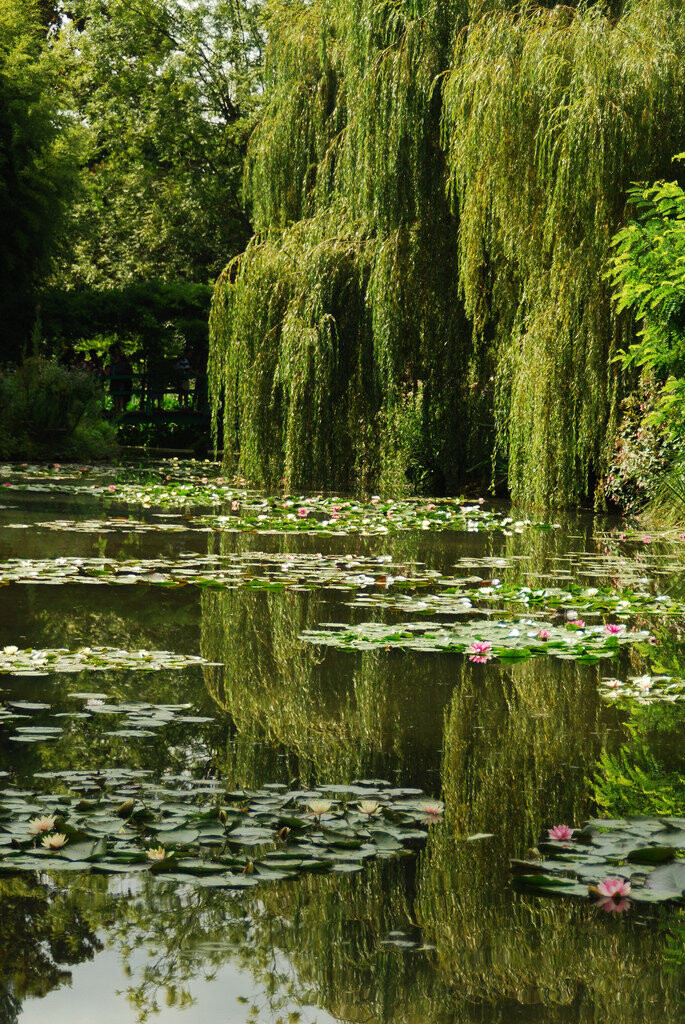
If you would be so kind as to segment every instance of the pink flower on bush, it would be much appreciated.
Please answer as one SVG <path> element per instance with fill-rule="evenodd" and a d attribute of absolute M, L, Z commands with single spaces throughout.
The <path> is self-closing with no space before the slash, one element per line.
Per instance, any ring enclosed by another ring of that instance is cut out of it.
<path fill-rule="evenodd" d="M 492 644 L 481 641 L 474 641 L 468 649 L 469 657 L 469 661 L 476 663 L 485 663 L 492 659 Z"/>
<path fill-rule="evenodd" d="M 549 631 L 545 629 L 540 629 L 537 634 L 537 638 L 542 641 L 546 641 L 549 640 L 551 635 Z"/>
<path fill-rule="evenodd" d="M 573 829 L 567 825 L 564 824 L 560 825 L 556 825 L 548 830 L 548 838 L 552 840 L 563 841 L 571 840 L 573 836 Z"/>
<path fill-rule="evenodd" d="M 605 625 L 605 631 L 610 635 L 617 635 L 623 632 L 624 626 L 617 624 L 609 623 Z"/>

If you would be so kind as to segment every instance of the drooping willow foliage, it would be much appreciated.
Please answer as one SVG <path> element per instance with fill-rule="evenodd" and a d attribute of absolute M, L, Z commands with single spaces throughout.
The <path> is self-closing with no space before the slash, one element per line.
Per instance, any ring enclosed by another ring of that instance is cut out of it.
<path fill-rule="evenodd" d="M 487 0 L 275 0 L 270 4 L 268 100 L 250 146 L 246 182 L 257 232 L 246 252 L 229 265 L 217 283 L 211 320 L 210 372 L 215 413 L 223 402 L 225 461 L 258 483 L 330 488 L 411 484 L 451 489 L 499 454 L 514 497 L 542 504 L 573 504 L 587 493 L 603 470 L 620 384 L 612 357 L 629 338 L 630 322 L 615 317 L 604 272 L 611 238 L 624 216 L 627 185 L 634 179 L 672 176 L 670 157 L 685 147 L 685 31 L 682 0 L 546 7 Z"/>

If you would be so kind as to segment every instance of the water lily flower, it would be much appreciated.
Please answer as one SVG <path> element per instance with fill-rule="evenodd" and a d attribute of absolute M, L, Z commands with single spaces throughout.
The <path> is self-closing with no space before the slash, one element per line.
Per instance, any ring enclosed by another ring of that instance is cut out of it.
<path fill-rule="evenodd" d="M 680 535 L 679 533 L 679 540 L 684 541 L 685 541 L 685 533 L 681 533 Z"/>
<path fill-rule="evenodd" d="M 548 838 L 552 840 L 565 841 L 572 839 L 573 835 L 573 829 L 567 825 L 564 824 L 560 825 L 556 825 L 548 830 Z"/>
<path fill-rule="evenodd" d="M 474 641 L 468 649 L 469 657 L 469 661 L 476 663 L 485 663 L 492 659 L 492 644 L 481 641 Z"/>
<path fill-rule="evenodd" d="M 36 836 L 43 832 L 48 832 L 55 828 L 55 818 L 52 816 L 43 816 L 31 819 L 28 826 L 30 834 Z"/>
<path fill-rule="evenodd" d="M 624 628 L 622 625 L 611 623 L 605 624 L 605 631 L 610 635 L 616 635 L 622 633 Z"/>
<path fill-rule="evenodd" d="M 602 897 L 595 902 L 595 905 L 606 912 L 611 913 L 620 913 L 628 911 L 631 907 L 631 900 L 624 898 L 618 900 Z"/>
<path fill-rule="evenodd" d="M 375 505 L 376 505 L 381 501 L 380 496 L 376 495 L 373 495 L 371 499 L 371 503 Z"/>
<path fill-rule="evenodd" d="M 200 482 L 201 482 L 202 485 L 207 485 L 208 481 L 208 478 L 206 477 L 202 477 Z"/>
<path fill-rule="evenodd" d="M 232 511 L 238 511 L 239 507 L 239 501 L 234 499 L 231 503 L 231 507 Z"/>
<path fill-rule="evenodd" d="M 581 629 L 585 627 L 585 621 L 581 619 L 575 619 L 577 620 L 572 620 L 568 622 L 569 627 L 575 628 L 577 629 Z"/>
<path fill-rule="evenodd" d="M 313 799 L 307 802 L 307 806 L 310 811 L 317 816 L 320 816 L 330 810 L 333 804 L 333 800 L 319 799 Z"/>
<path fill-rule="evenodd" d="M 44 848 L 58 850 L 62 848 L 68 841 L 66 835 L 61 833 L 57 833 L 50 835 L 45 835 L 42 840 L 41 844 Z"/>
<path fill-rule="evenodd" d="M 108 485 L 108 491 L 110 492 L 114 492 L 117 490 L 116 485 L 112 484 Z"/>
<path fill-rule="evenodd" d="M 549 640 L 551 635 L 549 631 L 545 629 L 540 629 L 537 634 L 537 638 L 542 641 L 546 641 Z"/>
<path fill-rule="evenodd" d="M 434 821 L 438 819 L 442 814 L 444 810 L 444 805 L 442 801 L 436 800 L 424 800 L 419 803 L 420 808 L 427 820 Z"/>
<path fill-rule="evenodd" d="M 630 895 L 632 890 L 630 882 L 622 878 L 612 877 L 608 877 L 598 884 L 597 891 L 602 897 L 615 900 L 619 900 Z"/>
<path fill-rule="evenodd" d="M 591 895 L 595 895 L 599 897 L 595 902 L 598 907 L 609 913 L 621 913 L 630 909 L 631 904 L 628 898 L 632 892 L 630 882 L 622 878 L 608 877 L 596 887 L 590 886 L 589 891 Z"/>
<path fill-rule="evenodd" d="M 431 511 L 435 509 L 435 507 L 436 507 L 434 503 L 428 503 L 426 507 L 427 511 Z"/>
<path fill-rule="evenodd" d="M 86 707 L 92 708 L 97 707 L 104 706 L 105 702 L 101 699 L 97 698 L 91 698 L 86 701 Z"/>
<path fill-rule="evenodd" d="M 223 477 L 219 476 L 216 480 L 216 484 L 219 486 L 223 485 L 224 481 Z"/>
<path fill-rule="evenodd" d="M 300 507 L 297 514 L 299 518 L 303 518 L 307 517 L 308 513 L 307 509 L 303 507 Z"/>
<path fill-rule="evenodd" d="M 652 539 L 650 535 L 646 534 L 645 534 L 642 539 L 645 544 L 647 544 L 651 543 Z"/>
<path fill-rule="evenodd" d="M 166 859 L 167 855 L 165 848 L 160 845 L 158 848 L 148 848 L 146 852 L 148 859 L 153 862 L 158 862 Z"/>
<path fill-rule="evenodd" d="M 8 655 L 14 655 L 18 653 L 18 647 L 13 645 L 8 645 L 3 648 L 4 653 Z"/>
<path fill-rule="evenodd" d="M 375 800 L 361 800 L 359 806 L 363 814 L 372 815 L 377 813 L 380 808 L 380 803 Z"/>

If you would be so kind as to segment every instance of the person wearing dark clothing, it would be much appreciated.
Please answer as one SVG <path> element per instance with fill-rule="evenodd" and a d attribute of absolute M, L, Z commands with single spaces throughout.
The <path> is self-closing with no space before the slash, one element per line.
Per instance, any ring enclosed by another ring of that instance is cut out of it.
<path fill-rule="evenodd" d="M 115 413 L 121 413 L 125 411 L 132 397 L 132 370 L 130 362 L 123 353 L 119 345 L 114 345 L 110 350 L 111 362 L 106 372 L 109 379 L 109 386 Z"/>
<path fill-rule="evenodd" d="M 192 370 L 190 360 L 190 350 L 187 345 L 182 354 L 175 364 L 175 369 L 179 399 L 179 404 L 183 407 L 188 407 L 190 399 L 190 381 Z"/>

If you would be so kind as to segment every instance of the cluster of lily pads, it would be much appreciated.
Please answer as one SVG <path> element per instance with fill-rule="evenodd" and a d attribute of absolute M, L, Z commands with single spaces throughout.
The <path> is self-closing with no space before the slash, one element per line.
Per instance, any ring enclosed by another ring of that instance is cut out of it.
<path fill-rule="evenodd" d="M 86 670 L 106 671 L 120 669 L 146 671 L 185 669 L 191 666 L 208 664 L 201 656 L 179 654 L 163 651 L 152 651 L 144 650 L 130 651 L 106 647 L 83 647 L 73 651 L 65 648 L 45 649 L 21 649 L 13 644 L 0 649 L 0 674 L 42 676 L 52 673 L 72 673 Z"/>
<path fill-rule="evenodd" d="M 414 530 L 447 530 L 473 532 L 499 530 L 508 535 L 530 529 L 552 529 L 551 524 L 512 517 L 486 507 L 482 498 L 475 502 L 462 498 L 436 499 L 384 500 L 375 495 L 368 501 L 330 496 L 267 496 L 235 486 L 221 477 L 210 478 L 172 479 L 170 473 L 164 481 L 101 483 L 85 482 L 83 475 L 74 482 L 61 478 L 56 481 L 11 479 L 4 486 L 19 491 L 69 493 L 94 496 L 110 504 L 124 504 L 145 509 L 159 508 L 189 511 L 210 508 L 221 510 L 222 514 L 199 517 L 198 525 L 223 532 L 284 532 L 375 535 Z"/>
<path fill-rule="evenodd" d="M 648 614 L 663 616 L 682 615 L 685 611 L 685 603 L 665 594 L 652 594 L 646 590 L 638 591 L 630 588 L 586 587 L 576 585 L 553 587 L 505 586 L 496 578 L 484 580 L 477 577 L 455 578 L 442 577 L 436 581 L 441 588 L 441 593 L 375 593 L 358 595 L 353 603 L 357 607 L 383 607 L 411 614 L 417 613 L 461 615 L 475 602 L 487 605 L 495 604 L 520 605 L 529 610 L 543 610 L 549 612 L 572 612 L 577 619 L 581 615 L 616 614 L 624 617 Z"/>
<path fill-rule="evenodd" d="M 369 858 L 404 855 L 426 841 L 426 826 L 441 819 L 442 803 L 425 799 L 420 790 L 395 788 L 381 780 L 295 791 L 276 784 L 259 790 L 226 791 L 221 785 L 170 779 L 159 785 L 146 784 L 117 769 L 108 775 L 82 772 L 40 773 L 37 778 L 69 777 L 71 788 L 81 795 L 28 791 L 10 787 L 0 790 L 0 872 L 68 870 L 114 873 L 147 871 L 169 879 L 211 887 L 238 888 L 293 877 L 305 872 L 359 872 Z"/>
<path fill-rule="evenodd" d="M 577 830 L 565 824 L 549 828 L 539 844 L 540 859 L 511 861 L 517 889 L 541 895 L 592 898 L 603 911 L 618 913 L 629 910 L 632 904 L 648 904 L 668 902 L 685 903 L 685 818 L 675 817 L 655 818 L 591 819 Z"/>
<path fill-rule="evenodd" d="M 600 693 L 603 698 L 613 703 L 632 702 L 644 705 L 659 702 L 677 702 L 685 700 L 685 680 L 665 675 L 654 675 L 645 674 L 640 676 L 631 676 L 625 680 L 612 677 L 603 678 L 600 683 Z"/>
<path fill-rule="evenodd" d="M 153 736 L 157 730 L 171 723 L 193 725 L 211 723 L 215 719 L 190 713 L 192 704 L 157 704 L 140 701 L 111 701 L 104 693 L 80 693 L 70 695 L 82 701 L 80 710 L 52 712 L 52 705 L 44 702 L 20 700 L 10 700 L 0 707 L 0 726 L 12 724 L 15 731 L 8 736 L 11 741 L 25 743 L 40 743 L 57 739 L 63 732 L 65 720 L 93 720 L 101 717 L 107 724 L 114 718 L 113 727 L 104 731 L 107 736 L 136 738 Z M 53 724 L 16 725 L 19 722 L 30 721 L 35 713 L 44 718 L 47 712 Z"/>
<path fill-rule="evenodd" d="M 509 621 L 475 621 L 437 625 L 422 623 L 402 623 L 397 625 L 375 622 L 352 625 L 332 623 L 302 633 L 301 638 L 310 643 L 349 651 L 368 650 L 377 648 L 409 650 L 434 653 L 443 651 L 465 654 L 474 662 L 485 662 L 495 659 L 502 661 L 518 661 L 534 656 L 550 656 L 585 663 L 595 663 L 601 659 L 615 657 L 621 645 L 649 640 L 649 632 L 636 630 L 629 632 L 614 624 L 589 626 L 580 620 L 567 622 L 564 627 L 530 619 Z"/>
<path fill-rule="evenodd" d="M 242 586 L 267 589 L 298 588 L 356 589 L 373 586 L 391 587 L 407 584 L 425 584 L 440 580 L 440 573 L 414 563 L 401 566 L 393 565 L 390 556 L 369 557 L 359 556 L 324 556 L 320 554 L 271 554 L 260 552 L 244 552 L 225 555 L 211 555 L 183 554 L 176 559 L 166 558 L 120 560 L 100 558 L 62 557 L 51 559 L 12 559 L 0 564 L 0 583 L 83 583 L 132 584 L 143 583 L 166 586 L 182 586 L 190 584 L 202 587 L 232 588 Z"/>

